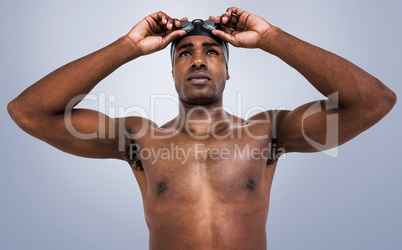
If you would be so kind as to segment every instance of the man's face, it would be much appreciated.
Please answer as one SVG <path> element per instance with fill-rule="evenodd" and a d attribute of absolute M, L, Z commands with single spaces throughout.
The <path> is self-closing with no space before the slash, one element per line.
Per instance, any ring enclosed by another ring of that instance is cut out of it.
<path fill-rule="evenodd" d="M 222 99 L 222 96 L 226 81 L 229 77 L 223 52 L 220 46 L 213 38 L 205 36 L 190 36 L 181 40 L 175 47 L 174 59 L 174 63 L 172 71 L 172 75 L 175 83 L 175 88 L 178 93 L 180 101 L 186 104 L 193 105 L 205 105 L 212 104 Z"/>

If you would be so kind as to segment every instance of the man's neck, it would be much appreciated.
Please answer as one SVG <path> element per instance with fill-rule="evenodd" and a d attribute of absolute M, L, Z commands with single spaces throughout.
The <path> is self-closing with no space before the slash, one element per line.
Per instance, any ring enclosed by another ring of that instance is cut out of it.
<path fill-rule="evenodd" d="M 214 103 L 206 105 L 191 105 L 180 102 L 179 107 L 179 115 L 175 119 L 174 123 L 174 127 L 182 132 L 187 134 L 201 137 L 214 135 L 227 128 L 231 126 L 231 115 L 224 111 L 223 108 L 222 99 Z"/>

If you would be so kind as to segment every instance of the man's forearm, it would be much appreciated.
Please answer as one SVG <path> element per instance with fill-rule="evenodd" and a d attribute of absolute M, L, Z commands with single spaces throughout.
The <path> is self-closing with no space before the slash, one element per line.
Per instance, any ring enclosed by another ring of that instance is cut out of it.
<path fill-rule="evenodd" d="M 80 95 L 86 95 L 104 78 L 125 63 L 138 57 L 139 53 L 131 41 L 126 37 L 122 37 L 113 43 L 93 53 L 72 62 L 56 70 L 43 78 L 31 86 L 22 93 L 14 100 L 10 104 L 13 108 L 30 116 L 55 115 L 62 113 L 70 101 L 74 98 Z"/>
<path fill-rule="evenodd" d="M 387 99 L 393 99 L 394 93 L 390 90 L 377 79 L 350 62 L 332 53 L 310 44 L 290 35 L 276 27 L 272 27 L 272 29 L 263 36 L 261 44 L 261 49 L 277 56 L 301 73 L 313 86 L 325 96 L 338 92 L 338 99 L 340 107 L 350 107 L 358 105 L 368 105 L 377 103 L 378 100 Z"/>

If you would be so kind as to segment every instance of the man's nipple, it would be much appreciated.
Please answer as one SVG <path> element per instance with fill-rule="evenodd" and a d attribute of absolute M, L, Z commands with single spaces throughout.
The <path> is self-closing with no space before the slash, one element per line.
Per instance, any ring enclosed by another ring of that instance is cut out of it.
<path fill-rule="evenodd" d="M 166 192 L 167 187 L 167 183 L 165 182 L 160 182 L 157 186 L 157 190 L 156 188 L 157 194 L 160 194 L 164 192 L 165 190 Z"/>
<path fill-rule="evenodd" d="M 253 179 L 249 179 L 246 184 L 247 188 L 251 190 L 255 190 L 257 186 L 257 185 Z"/>

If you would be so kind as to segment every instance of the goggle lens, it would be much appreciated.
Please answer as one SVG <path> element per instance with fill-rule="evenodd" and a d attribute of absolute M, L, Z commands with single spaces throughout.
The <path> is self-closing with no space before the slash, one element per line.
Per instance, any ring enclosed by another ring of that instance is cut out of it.
<path fill-rule="evenodd" d="M 196 19 L 191 22 L 189 21 L 184 21 L 180 23 L 180 29 L 186 31 L 186 34 L 194 29 L 194 27 L 193 23 L 196 22 L 202 22 L 202 27 L 207 30 L 210 31 L 215 30 L 216 28 L 215 21 L 213 20 L 204 20 Z"/>
<path fill-rule="evenodd" d="M 194 27 L 192 23 L 193 22 L 188 21 L 184 21 L 180 23 L 180 27 L 181 25 L 180 29 L 186 31 L 186 33 L 187 33 L 194 29 Z"/>
<path fill-rule="evenodd" d="M 206 29 L 211 30 L 209 31 L 215 30 L 216 26 L 215 28 L 215 21 L 213 20 L 206 20 L 204 21 L 203 22 L 203 27 Z"/>

